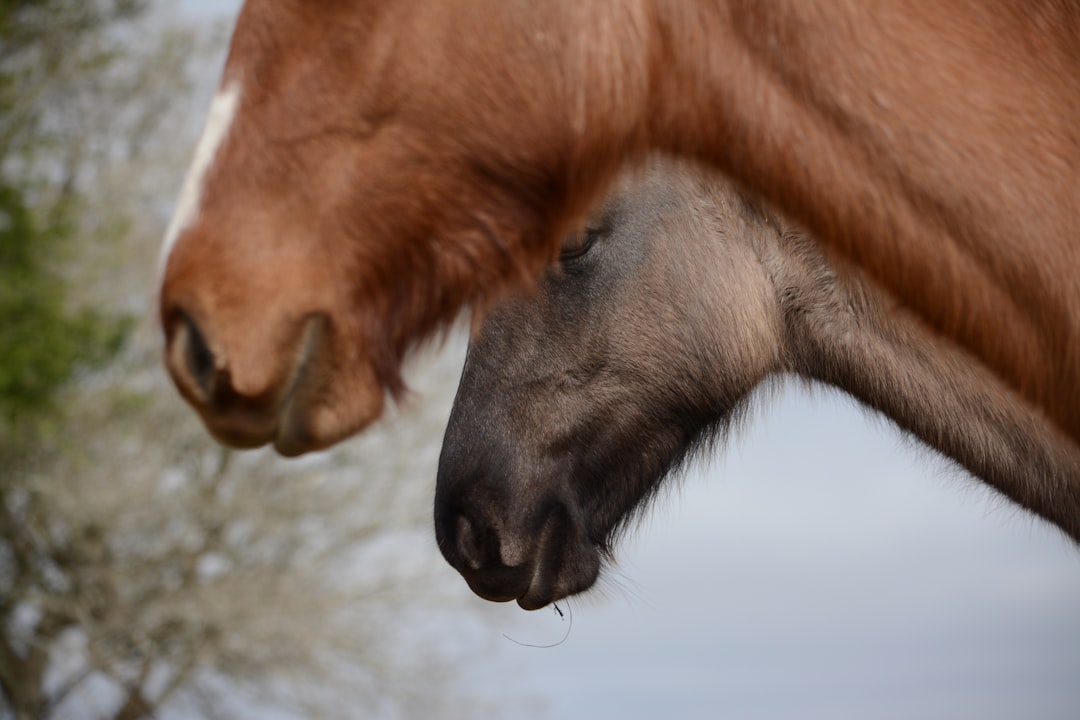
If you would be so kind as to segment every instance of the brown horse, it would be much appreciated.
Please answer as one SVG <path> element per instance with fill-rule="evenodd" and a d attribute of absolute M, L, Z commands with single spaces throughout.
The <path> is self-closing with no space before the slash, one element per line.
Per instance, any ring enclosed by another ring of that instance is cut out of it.
<path fill-rule="evenodd" d="M 964 351 L 936 337 L 859 273 L 837 272 L 813 243 L 715 175 L 688 171 L 668 161 L 657 161 L 644 173 L 627 175 L 590 221 L 586 232 L 572 235 L 564 246 L 562 268 L 548 272 L 535 296 L 511 299 L 491 310 L 471 345 L 440 458 L 435 511 L 437 536 L 443 554 L 480 596 L 535 608 L 592 586 L 617 531 L 646 504 L 669 472 L 694 451 L 714 442 L 741 412 L 751 391 L 768 377 L 787 372 L 838 387 L 969 470 L 1009 499 L 1051 521 L 1080 543 L 1080 449 Z"/>
<path fill-rule="evenodd" d="M 878 280 L 934 328 L 964 346 L 1076 441 L 1080 436 L 1080 7 L 1075 0 L 947 0 L 929 3 L 726 0 L 567 0 L 532 4 L 498 0 L 248 0 L 239 17 L 220 91 L 167 240 L 160 301 L 167 362 L 179 388 L 221 440 L 244 447 L 272 442 L 286 455 L 324 447 L 364 427 L 382 411 L 385 390 L 400 390 L 399 367 L 405 352 L 471 304 L 479 310 L 509 287 L 528 285 L 555 256 L 561 238 L 600 196 L 620 167 L 655 149 L 706 160 L 811 229 L 828 247 Z"/>

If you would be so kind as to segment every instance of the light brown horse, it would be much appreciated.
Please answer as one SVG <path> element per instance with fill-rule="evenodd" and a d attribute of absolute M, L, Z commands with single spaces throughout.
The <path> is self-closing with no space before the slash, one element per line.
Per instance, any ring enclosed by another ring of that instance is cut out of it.
<path fill-rule="evenodd" d="M 560 239 L 600 196 L 621 166 L 657 149 L 710 162 L 811 229 L 838 256 L 865 270 L 938 331 L 964 346 L 1075 440 L 1080 440 L 1080 5 L 1074 0 L 960 0 L 857 3 L 820 0 L 569 0 L 535 3 L 500 0 L 248 0 L 239 17 L 220 91 L 167 239 L 160 301 L 168 366 L 179 388 L 221 440 L 244 447 L 271 442 L 286 455 L 323 447 L 359 430 L 381 413 L 385 390 L 400 391 L 399 366 L 406 351 L 471 304 L 480 311 L 507 288 L 528 285 L 556 255 Z"/>
<path fill-rule="evenodd" d="M 535 608 L 591 587 L 619 529 L 645 506 L 669 471 L 697 449 L 710 446 L 742 411 L 753 388 L 782 372 L 834 385 L 955 461 L 1014 502 L 1052 522 L 1080 543 L 1080 449 L 968 354 L 931 333 L 859 273 L 838 272 L 811 241 L 714 174 L 690 171 L 669 161 L 655 161 L 646 172 L 627 174 L 589 221 L 587 231 L 568 236 L 561 269 L 549 271 L 536 294 L 508 300 L 491 311 L 471 343 L 440 459 L 435 508 L 436 533 L 443 554 L 480 596 Z"/>

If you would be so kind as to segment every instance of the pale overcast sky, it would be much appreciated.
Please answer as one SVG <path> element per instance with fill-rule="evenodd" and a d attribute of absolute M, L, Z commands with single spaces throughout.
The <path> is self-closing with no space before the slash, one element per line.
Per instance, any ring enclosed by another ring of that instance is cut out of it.
<path fill-rule="evenodd" d="M 479 692 L 511 698 L 524 694 L 542 700 L 551 718 L 736 718 L 740 720 L 910 720 L 1075 720 L 1080 717 L 1080 552 L 1053 531 L 990 496 L 976 484 L 834 393 L 791 390 L 767 407 L 709 469 L 694 473 L 654 511 L 622 549 L 619 569 L 598 593 L 571 602 L 574 626 L 564 644 L 548 649 L 525 648 L 501 637 L 505 633 L 524 643 L 549 644 L 563 637 L 568 623 L 549 610 L 527 614 L 512 606 L 494 607 L 486 636 L 459 639 L 476 645 L 475 666 L 462 669 Z M 234 13 L 236 1 L 182 0 L 180 7 L 204 19 Z"/>

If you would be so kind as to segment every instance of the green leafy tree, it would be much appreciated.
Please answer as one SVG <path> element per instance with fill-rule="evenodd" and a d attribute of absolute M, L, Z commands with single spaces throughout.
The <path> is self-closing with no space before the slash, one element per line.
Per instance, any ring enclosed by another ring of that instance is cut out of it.
<path fill-rule="evenodd" d="M 119 350 L 128 323 L 87 308 L 76 309 L 70 304 L 61 262 L 78 230 L 72 219 L 80 204 L 75 176 L 82 160 L 71 150 L 81 144 L 65 132 L 67 114 L 55 101 L 64 95 L 71 76 L 91 70 L 106 71 L 119 57 L 100 48 L 102 30 L 139 15 L 144 4 L 127 0 L 100 2 L 81 0 L 6 0 L 0 4 L 0 318 L 0 452 L 5 467 L 15 467 L 36 441 L 34 433 L 55 414 L 56 396 L 79 371 L 99 366 Z"/>
<path fill-rule="evenodd" d="M 101 50 L 104 29 L 139 15 L 141 3 L 45 0 L 20 0 L 0 3 L 0 318 L 0 450 L 0 596 L 0 615 L 6 623 L 0 636 L 0 691 L 9 711 L 17 717 L 47 718 L 50 705 L 42 680 L 48 666 L 49 644 L 26 634 L 17 614 L 35 609 L 25 603 L 25 592 L 48 586 L 43 577 L 51 567 L 26 521 L 38 504 L 32 494 L 33 478 L 51 464 L 63 417 L 61 397 L 81 375 L 101 367 L 119 352 L 131 322 L 121 314 L 106 314 L 71 301 L 65 267 L 79 234 L 78 213 L 83 201 L 75 176 L 85 160 L 70 149 L 81 144 L 64 135 L 71 127 L 64 94 L 71 78 L 92 68 L 103 72 L 118 59 Z M 51 638 L 64 626 L 47 612 L 41 612 L 35 630 L 40 638 Z"/>
<path fill-rule="evenodd" d="M 18 187 L 0 185 L 0 316 L 5 320 L 0 326 L 0 407 L 5 431 L 18 436 L 21 423 L 55 414 L 56 395 L 79 370 L 99 366 L 120 349 L 127 323 L 104 316 L 90 309 L 72 310 L 67 302 L 65 281 L 49 263 L 67 236 L 66 226 L 55 222 L 44 226 L 36 220 Z M 9 463 L 14 461 L 15 448 L 8 448 Z M 21 442 L 31 442 L 25 435 L 20 435 Z"/>

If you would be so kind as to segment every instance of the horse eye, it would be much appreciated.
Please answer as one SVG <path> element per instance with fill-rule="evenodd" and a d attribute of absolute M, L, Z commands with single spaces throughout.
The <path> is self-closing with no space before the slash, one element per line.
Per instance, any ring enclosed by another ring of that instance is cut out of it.
<path fill-rule="evenodd" d="M 591 228 L 587 228 L 582 231 L 571 233 L 567 236 L 563 243 L 560 254 L 560 261 L 563 262 L 571 261 L 585 255 L 589 250 L 599 235 L 601 231 Z"/>

